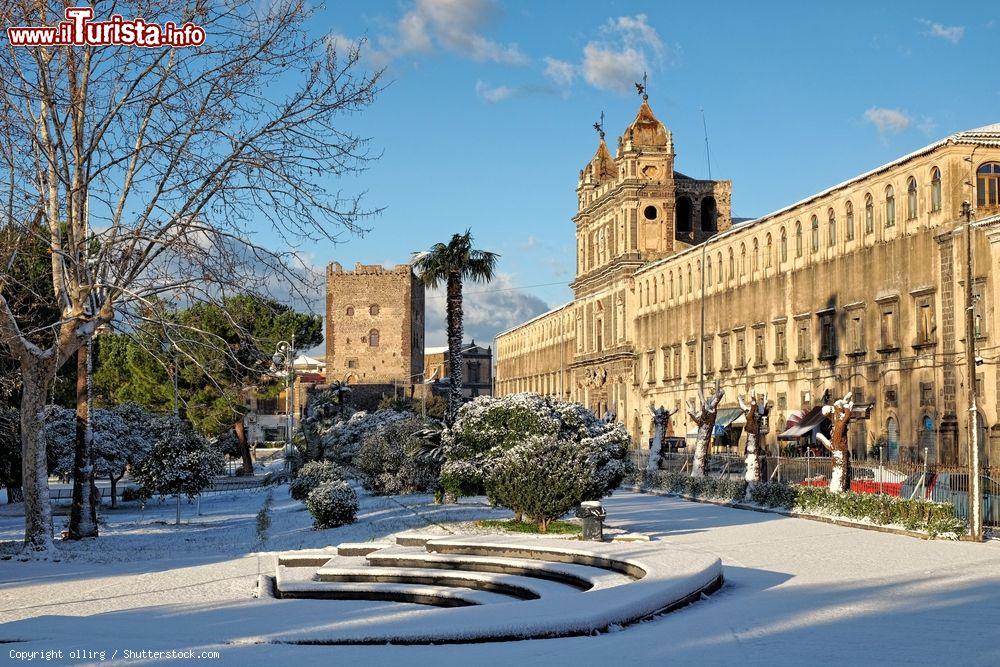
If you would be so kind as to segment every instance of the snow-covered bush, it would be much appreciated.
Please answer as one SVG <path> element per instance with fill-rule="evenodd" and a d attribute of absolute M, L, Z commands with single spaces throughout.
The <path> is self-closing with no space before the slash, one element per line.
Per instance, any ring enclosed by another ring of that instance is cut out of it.
<path fill-rule="evenodd" d="M 418 454 L 422 440 L 415 434 L 424 424 L 415 417 L 391 423 L 364 436 L 354 463 L 364 488 L 369 492 L 376 495 L 406 494 L 431 491 L 436 487 L 441 466 L 431 459 Z"/>
<path fill-rule="evenodd" d="M 670 493 L 693 498 L 717 500 L 727 502 L 739 502 L 743 500 L 746 492 L 747 482 L 742 479 L 737 479 L 706 477 L 694 477 L 680 472 L 660 471 L 655 471 L 646 475 L 646 486 Z"/>
<path fill-rule="evenodd" d="M 447 462 L 442 469 L 442 484 L 451 493 L 459 492 L 463 495 L 482 492 L 485 487 L 486 474 L 504 452 L 537 436 L 574 443 L 584 450 L 593 469 L 583 500 L 596 500 L 611 493 L 635 468 L 628 456 L 630 437 L 623 425 L 603 421 L 582 405 L 529 393 L 499 397 L 479 397 L 461 407 L 456 421 L 443 438 Z M 456 465 L 460 461 L 466 465 Z"/>
<path fill-rule="evenodd" d="M 355 522 L 358 505 L 357 495 L 347 482 L 340 480 L 330 480 L 322 483 L 313 489 L 308 495 L 305 502 L 307 508 L 313 517 L 315 526 L 319 528 L 331 528 Z"/>
<path fill-rule="evenodd" d="M 290 484 L 290 494 L 293 499 L 304 501 L 312 490 L 323 482 L 341 480 L 344 476 L 342 469 L 329 461 L 312 461 L 302 465 L 295 477 Z"/>
<path fill-rule="evenodd" d="M 486 475 L 486 487 L 490 498 L 495 504 L 512 509 L 518 515 L 526 515 L 538 524 L 539 532 L 546 532 L 550 521 L 561 516 L 587 498 L 587 492 L 595 487 L 596 470 L 588 449 L 577 442 L 550 435 L 532 435 L 524 442 L 505 450 L 492 463 Z"/>
<path fill-rule="evenodd" d="M 392 410 L 381 410 L 371 413 L 362 411 L 356 412 L 346 419 L 335 422 L 330 425 L 318 427 L 321 457 L 341 465 L 351 465 L 359 450 L 362 440 L 365 436 L 376 432 L 393 423 L 411 418 L 413 414 Z"/>
<path fill-rule="evenodd" d="M 770 507 L 786 509 L 790 509 L 794 506 L 796 498 L 796 488 L 789 484 L 775 481 L 761 484 L 755 484 L 750 487 L 750 500 L 754 503 L 766 507 Z"/>
<path fill-rule="evenodd" d="M 796 485 L 794 507 L 795 511 L 867 521 L 879 525 L 897 524 L 909 530 L 924 530 L 932 536 L 943 535 L 957 536 L 965 531 L 965 526 L 955 515 L 951 504 L 937 503 L 922 499 L 908 499 L 881 494 L 871 494 L 851 492 L 831 493 L 828 489 L 801 485 Z"/>
<path fill-rule="evenodd" d="M 222 453 L 193 429 L 189 423 L 174 417 L 162 417 L 153 421 L 150 426 L 155 442 L 148 454 L 132 468 L 132 475 L 142 495 L 147 498 L 153 495 L 194 497 L 211 485 L 213 477 L 223 472 L 225 465 Z"/>

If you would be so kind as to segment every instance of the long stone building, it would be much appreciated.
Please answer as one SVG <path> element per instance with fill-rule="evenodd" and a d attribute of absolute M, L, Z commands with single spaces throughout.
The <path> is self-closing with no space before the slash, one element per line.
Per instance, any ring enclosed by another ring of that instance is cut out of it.
<path fill-rule="evenodd" d="M 852 446 L 859 455 L 879 444 L 890 457 L 919 459 L 926 447 L 930 461 L 964 461 L 968 432 L 965 350 L 965 246 L 962 201 L 972 202 L 976 345 L 983 362 L 977 367 L 980 443 L 989 462 L 1000 463 L 1000 350 L 995 269 L 1000 261 L 1000 124 L 961 132 L 758 219 L 732 224 L 729 181 L 698 181 L 675 171 L 673 138 L 644 99 L 635 119 L 625 130 L 612 157 L 602 135 L 596 153 L 580 173 L 575 223 L 577 248 L 574 300 L 497 336 L 496 393 L 532 391 L 578 401 L 603 414 L 612 409 L 643 447 L 650 436 L 649 403 L 677 408 L 696 395 L 701 383 L 721 382 L 728 407 L 750 387 L 767 392 L 773 404 L 770 445 L 790 414 L 816 404 L 826 390 L 837 396 L 853 390 L 855 400 L 874 403 L 871 419 L 852 426 Z M 681 409 L 674 432 L 692 428 Z"/>

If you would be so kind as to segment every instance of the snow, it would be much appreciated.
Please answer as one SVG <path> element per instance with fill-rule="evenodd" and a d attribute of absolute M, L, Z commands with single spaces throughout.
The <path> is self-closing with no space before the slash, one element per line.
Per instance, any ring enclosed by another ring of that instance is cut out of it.
<path fill-rule="evenodd" d="M 111 514 L 99 540 L 60 545 L 61 562 L 0 560 L 0 640 L 22 640 L 3 647 L 7 650 L 107 650 L 106 658 L 124 650 L 213 650 L 221 654 L 212 664 L 432 664 L 436 667 L 505 664 L 780 664 L 827 663 L 1000 664 L 1000 544 L 930 541 L 657 496 L 619 493 L 604 502 L 612 526 L 647 534 L 664 543 L 717 555 L 723 562 L 727 585 L 708 599 L 655 619 L 598 636 L 488 644 L 429 646 L 323 646 L 247 643 L 246 639 L 335 619 L 362 624 L 375 615 L 405 614 L 415 606 L 388 602 L 297 600 L 295 613 L 274 614 L 276 601 L 251 599 L 258 572 L 268 572 L 274 557 L 253 554 L 254 520 L 265 491 L 206 495 L 199 518 L 191 504 L 184 504 L 183 527 L 171 527 L 173 505 L 168 503 L 140 514 L 133 506 Z M 380 540 L 403 529 L 426 531 L 428 524 L 508 515 L 471 498 L 456 506 L 434 506 L 428 497 L 362 498 L 358 523 L 332 530 L 312 531 L 309 514 L 281 488 L 275 491 L 274 518 L 268 550 L 317 549 L 347 541 Z M 24 521 L 13 506 L 0 507 L 0 539 L 19 541 Z M 178 664 L 178 660 L 152 660 L 145 664 Z"/>

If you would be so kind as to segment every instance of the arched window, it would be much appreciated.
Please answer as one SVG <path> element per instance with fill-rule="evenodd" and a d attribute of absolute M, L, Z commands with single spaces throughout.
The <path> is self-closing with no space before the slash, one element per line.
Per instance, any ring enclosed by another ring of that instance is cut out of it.
<path fill-rule="evenodd" d="M 865 195 L 865 234 L 871 234 L 874 230 L 874 205 L 872 196 L 870 193 Z"/>
<path fill-rule="evenodd" d="M 853 202 L 848 201 L 845 206 L 846 228 L 846 240 L 851 241 L 855 239 Z"/>
<path fill-rule="evenodd" d="M 759 244 L 758 239 L 754 238 L 752 247 L 751 264 L 751 275 L 756 274 L 760 267 L 759 258 Z"/>
<path fill-rule="evenodd" d="M 676 231 L 679 233 L 690 233 L 692 229 L 692 204 L 691 199 L 685 196 L 677 197 L 676 206 Z"/>
<path fill-rule="evenodd" d="M 985 163 L 977 169 L 977 208 L 997 208 L 1000 204 L 1000 163 Z"/>
<path fill-rule="evenodd" d="M 674 278 L 673 273 L 674 272 L 670 271 L 669 276 L 669 298 L 672 299 L 674 298 Z"/>
<path fill-rule="evenodd" d="M 645 301 L 647 306 L 651 305 L 650 294 L 650 285 L 648 279 L 645 283 Z"/>
<path fill-rule="evenodd" d="M 729 250 L 729 281 L 732 282 L 735 277 L 735 263 L 734 252 L 731 247 Z"/>
<path fill-rule="evenodd" d="M 898 460 L 899 438 L 899 429 L 897 420 L 891 415 L 887 421 L 886 429 L 887 433 L 886 444 L 887 444 L 886 459 L 893 461 Z"/>
<path fill-rule="evenodd" d="M 667 294 L 665 284 L 665 277 L 662 273 L 659 278 L 660 282 L 660 288 L 659 292 L 665 303 Z"/>
<path fill-rule="evenodd" d="M 379 313 L 379 306 L 376 304 L 372 304 L 371 306 L 370 304 L 369 312 L 371 316 L 377 316 Z"/>
<path fill-rule="evenodd" d="M 712 259 L 709 255 L 706 261 L 706 284 L 710 286 L 713 282 Z"/>
<path fill-rule="evenodd" d="M 907 184 L 907 220 L 912 220 L 917 218 L 917 183 L 915 178 L 909 177 Z"/>
<path fill-rule="evenodd" d="M 780 236 L 780 261 L 783 265 L 787 260 L 787 234 L 786 229 L 782 226 Z"/>
<path fill-rule="evenodd" d="M 687 268 L 687 278 L 688 288 L 687 290 L 689 294 L 692 292 L 693 288 L 692 273 L 692 269 L 690 263 Z"/>
<path fill-rule="evenodd" d="M 769 232 L 766 236 L 765 263 L 764 268 L 767 269 L 772 267 L 773 255 L 773 248 L 772 237 Z"/>
<path fill-rule="evenodd" d="M 724 281 L 724 275 L 725 273 L 723 261 L 723 256 L 721 250 L 717 255 L 718 272 L 717 277 L 717 283 L 721 285 Z"/>
<path fill-rule="evenodd" d="M 814 253 L 818 252 L 819 248 L 819 224 L 818 217 L 814 214 L 811 218 L 811 251 Z"/>
<path fill-rule="evenodd" d="M 346 309 L 346 315 L 350 317 L 354 315 L 354 307 L 349 305 Z"/>
<path fill-rule="evenodd" d="M 717 206 L 714 197 L 708 196 L 703 199 L 701 203 L 701 226 L 703 231 L 713 232 L 717 231 Z"/>
<path fill-rule="evenodd" d="M 739 274 L 741 278 L 745 277 L 747 270 L 747 258 L 746 247 L 744 243 L 741 243 L 740 250 L 740 259 Z"/>
<path fill-rule="evenodd" d="M 894 191 L 891 185 L 886 187 L 885 194 L 885 202 L 886 216 L 885 227 L 893 227 L 895 223 L 895 202 Z"/>
<path fill-rule="evenodd" d="M 833 247 L 836 243 L 836 219 L 834 210 L 831 207 L 828 211 L 828 244 Z"/>
<path fill-rule="evenodd" d="M 683 283 L 684 285 L 683 276 L 683 272 L 679 267 L 678 272 L 678 286 L 677 295 L 679 299 L 684 293 Z"/>
<path fill-rule="evenodd" d="M 931 210 L 934 212 L 940 211 L 942 206 L 942 190 L 941 173 L 939 168 L 936 167 L 931 170 Z"/>
<path fill-rule="evenodd" d="M 795 233 L 796 253 L 796 257 L 802 257 L 803 253 L 803 239 L 801 221 L 796 221 Z"/>
<path fill-rule="evenodd" d="M 654 277 L 653 284 L 653 298 L 652 303 L 658 303 L 659 293 L 657 282 Z"/>
<path fill-rule="evenodd" d="M 379 331 L 376 329 L 370 329 L 368 336 L 368 342 L 370 347 L 379 347 Z"/>

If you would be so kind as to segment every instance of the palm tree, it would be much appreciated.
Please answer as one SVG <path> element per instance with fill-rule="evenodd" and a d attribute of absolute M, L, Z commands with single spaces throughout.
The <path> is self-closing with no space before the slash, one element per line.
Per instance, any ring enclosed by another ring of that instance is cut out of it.
<path fill-rule="evenodd" d="M 454 234 L 449 242 L 436 244 L 428 251 L 414 254 L 413 266 L 426 287 L 435 288 L 443 282 L 446 286 L 446 320 L 449 354 L 449 391 L 448 404 L 445 420 L 449 426 L 453 423 L 462 400 L 462 349 L 463 335 L 462 286 L 465 279 L 488 284 L 494 277 L 498 254 L 472 248 L 472 233 L 468 230 L 463 234 Z"/>

